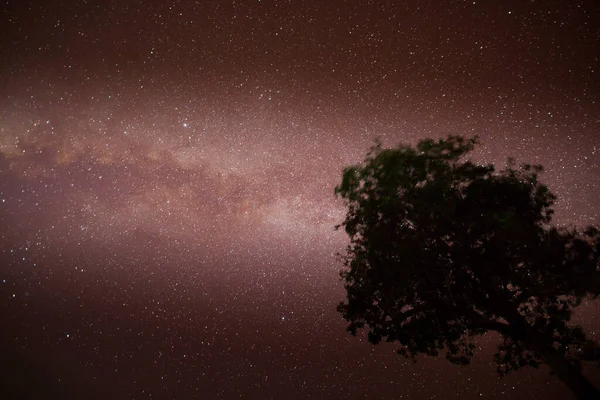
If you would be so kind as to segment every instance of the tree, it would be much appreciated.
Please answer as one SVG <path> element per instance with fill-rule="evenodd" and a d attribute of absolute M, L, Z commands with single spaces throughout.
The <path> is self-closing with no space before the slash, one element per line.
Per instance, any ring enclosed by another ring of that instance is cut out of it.
<path fill-rule="evenodd" d="M 392 149 L 384 149 L 379 142 L 372 147 L 363 164 L 345 168 L 341 184 L 334 189 L 347 208 L 345 220 L 335 228 L 343 227 L 351 239 L 343 258 L 344 269 L 340 272 L 348 298 L 337 307 L 348 324 L 348 331 L 355 335 L 358 329 L 367 327 L 369 341 L 375 344 L 383 340 L 400 344 L 399 354 L 412 358 L 421 353 L 435 356 L 445 348 L 447 360 L 459 364 L 468 364 L 474 351 L 473 338 L 489 331 L 498 331 L 503 339 L 495 356 L 500 376 L 524 366 L 537 366 L 544 362 L 581 399 L 600 399 L 600 391 L 580 373 L 581 362 L 600 359 L 594 342 L 587 340 L 581 327 L 569 324 L 572 311 L 585 297 L 596 298 L 600 293 L 600 229 L 593 227 L 582 230 L 550 226 L 555 196 L 537 178 L 543 167 L 536 165 L 515 166 L 512 159 L 504 170 L 496 171 L 493 165 L 478 165 L 465 158 L 478 142 L 477 138 L 466 139 L 459 136 L 450 136 L 443 140 L 422 140 L 415 148 L 401 145 Z"/>

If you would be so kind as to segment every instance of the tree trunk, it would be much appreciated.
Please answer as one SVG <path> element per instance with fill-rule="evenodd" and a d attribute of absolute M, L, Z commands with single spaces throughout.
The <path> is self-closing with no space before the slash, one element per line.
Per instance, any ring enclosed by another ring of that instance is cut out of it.
<path fill-rule="evenodd" d="M 597 400 L 600 399 L 600 391 L 586 378 L 581 374 L 580 370 L 574 366 L 552 347 L 552 350 L 541 350 L 539 353 L 552 370 L 569 388 L 578 399 L 592 400 L 593 399 Z"/>
<path fill-rule="evenodd" d="M 554 348 L 552 339 L 530 326 L 523 316 L 515 310 L 509 313 L 505 318 L 515 333 L 515 337 L 521 340 L 542 359 L 551 369 L 567 386 L 579 400 L 596 400 L 600 399 L 600 390 L 593 385 L 590 381 L 581 374 L 581 371 L 568 361 L 559 351 Z"/>

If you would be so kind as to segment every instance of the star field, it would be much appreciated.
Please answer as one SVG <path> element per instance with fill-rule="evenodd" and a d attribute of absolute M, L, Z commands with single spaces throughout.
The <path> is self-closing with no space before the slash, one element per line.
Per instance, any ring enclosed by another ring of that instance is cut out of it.
<path fill-rule="evenodd" d="M 146 1 L 5 1 L 0 7 L 0 310 L 4 382 L 10 382 L 12 393 L 38 398 L 112 398 L 293 399 L 572 398 L 567 388 L 545 368 L 525 369 L 499 380 L 492 357 L 498 338 L 492 333 L 482 338 L 473 365 L 458 368 L 441 358 L 420 358 L 416 364 L 396 357 L 394 345 L 371 346 L 363 336 L 351 338 L 335 308 L 344 295 L 336 253 L 343 251 L 348 239 L 333 227 L 343 219 L 344 207 L 332 194 L 344 167 L 361 160 L 376 137 L 388 145 L 450 134 L 480 135 L 481 143 L 472 156 L 478 161 L 503 165 L 508 158 L 545 165 L 544 181 L 558 197 L 555 223 L 570 225 L 600 224 L 600 39 L 600 5 L 595 1 L 427 1 Z M 574 318 L 593 339 L 600 339 L 599 304 L 585 303 Z M 600 386 L 599 370 L 590 368 L 585 375 Z"/>

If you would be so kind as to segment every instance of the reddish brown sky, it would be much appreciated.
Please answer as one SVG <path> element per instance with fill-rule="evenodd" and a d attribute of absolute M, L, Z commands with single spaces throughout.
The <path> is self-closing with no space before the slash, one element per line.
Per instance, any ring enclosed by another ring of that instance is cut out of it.
<path fill-rule="evenodd" d="M 480 135 L 482 144 L 473 157 L 482 162 L 503 163 L 508 156 L 546 166 L 545 180 L 558 196 L 557 223 L 582 225 L 600 223 L 600 78 L 600 7 L 596 1 L 452 1 L 265 1 L 34 1 L 10 0 L 3 2 L 0 23 L 0 226 L 0 297 L 4 348 L 16 374 L 39 377 L 35 395 L 56 392 L 60 398 L 245 398 L 450 398 L 568 398 L 569 392 L 544 369 L 523 371 L 499 381 L 491 363 L 496 336 L 481 338 L 481 351 L 471 367 L 459 368 L 441 359 L 421 359 L 416 366 L 395 357 L 392 346 L 371 347 L 359 339 L 348 337 L 334 307 L 343 295 L 334 253 L 343 249 L 347 239 L 332 227 L 342 219 L 343 207 L 332 195 L 344 166 L 360 161 L 376 136 L 389 145 L 449 134 Z M 587 331 L 598 337 L 598 306 L 586 305 L 582 310 Z"/>

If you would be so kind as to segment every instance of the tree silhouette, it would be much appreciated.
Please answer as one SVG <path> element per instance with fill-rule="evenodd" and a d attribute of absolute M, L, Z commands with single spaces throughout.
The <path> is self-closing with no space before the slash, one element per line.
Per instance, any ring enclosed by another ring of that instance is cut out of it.
<path fill-rule="evenodd" d="M 399 354 L 412 358 L 420 353 L 436 356 L 442 348 L 447 350 L 446 358 L 453 363 L 468 364 L 474 351 L 473 338 L 491 330 L 499 332 L 503 339 L 495 356 L 500 375 L 524 366 L 537 366 L 544 362 L 581 399 L 600 399 L 600 392 L 580 372 L 581 361 L 598 361 L 598 346 L 588 340 L 580 327 L 568 324 L 573 310 L 585 297 L 596 298 L 600 292 L 600 230 L 592 226 L 583 231 L 550 226 L 554 196 L 538 179 L 542 166 L 523 165 L 517 168 L 511 159 L 506 169 L 497 172 L 492 165 L 478 165 L 465 158 L 478 142 L 477 138 L 465 139 L 459 136 L 450 136 L 443 141 L 423 140 L 415 148 L 404 146 L 384 150 L 379 142 L 371 148 L 363 164 L 345 168 L 341 184 L 334 189 L 347 206 L 346 218 L 337 228 L 343 227 L 351 239 L 346 254 L 342 256 L 345 268 L 340 272 L 348 298 L 337 307 L 348 323 L 348 331 L 355 335 L 358 329 L 368 327 L 368 339 L 375 344 L 383 340 L 400 344 Z"/>

